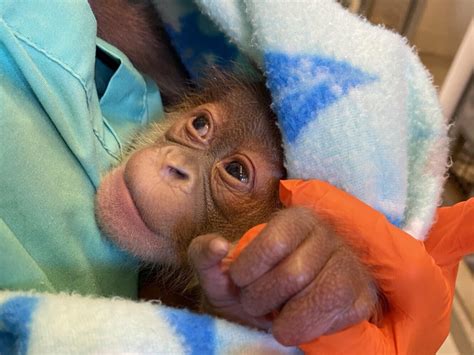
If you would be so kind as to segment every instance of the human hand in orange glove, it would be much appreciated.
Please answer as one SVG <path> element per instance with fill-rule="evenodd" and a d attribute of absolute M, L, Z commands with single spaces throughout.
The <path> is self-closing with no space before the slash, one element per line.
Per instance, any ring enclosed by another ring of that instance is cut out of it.
<path fill-rule="evenodd" d="M 474 249 L 472 235 L 473 205 L 474 199 L 453 209 L 440 209 L 438 220 L 425 247 L 431 253 L 432 257 L 426 253 L 423 245 L 388 223 L 383 216 L 351 196 L 325 183 L 314 181 L 307 182 L 295 181 L 285 181 L 281 187 L 281 198 L 285 205 L 303 205 L 311 208 L 326 221 L 336 227 L 345 238 L 359 250 L 365 262 L 373 267 L 373 271 L 389 301 L 390 309 L 379 327 L 365 321 L 332 336 L 324 336 L 308 344 L 300 346 L 307 352 L 364 354 L 379 353 L 433 353 L 440 345 L 448 333 L 450 308 L 452 300 L 456 266 L 461 256 Z M 287 327 L 280 328 L 282 333 L 306 332 L 307 324 L 302 329 L 296 322 Z M 212 270 L 219 281 L 219 271 L 211 266 L 208 270 Z M 305 317 L 304 308 L 295 321 Z M 317 326 L 320 319 L 313 319 Z"/>
<path fill-rule="evenodd" d="M 344 331 L 331 335 L 322 337 L 301 347 L 306 353 L 332 354 L 434 354 L 441 345 L 448 334 L 451 310 L 457 266 L 462 256 L 474 251 L 474 198 L 453 207 L 439 209 L 436 222 L 425 245 L 390 224 L 383 216 L 355 198 L 325 183 L 314 181 L 284 181 L 282 185 L 281 195 L 282 201 L 286 206 L 295 205 L 304 205 L 310 207 L 327 222 L 339 229 L 345 238 L 360 254 L 364 262 L 370 266 L 381 290 L 387 298 L 389 309 L 378 326 L 365 321 Z"/>
<path fill-rule="evenodd" d="M 229 273 L 221 267 L 221 261 L 227 253 L 230 244 L 224 239 L 214 234 L 197 237 L 190 246 L 188 252 L 200 279 L 200 285 L 205 294 L 204 304 L 206 312 L 231 320 L 265 329 L 271 328 L 276 339 L 287 345 L 296 345 L 313 339 L 323 334 L 336 331 L 369 318 L 373 312 L 377 299 L 376 287 L 370 275 L 359 259 L 333 228 L 322 220 L 309 209 L 301 207 L 289 207 L 276 214 L 257 238 L 232 265 Z M 273 317 L 264 317 L 269 313 L 276 310 Z"/>

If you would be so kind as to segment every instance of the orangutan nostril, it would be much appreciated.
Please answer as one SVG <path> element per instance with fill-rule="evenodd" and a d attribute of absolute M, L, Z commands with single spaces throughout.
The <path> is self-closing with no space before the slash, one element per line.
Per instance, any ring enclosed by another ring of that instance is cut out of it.
<path fill-rule="evenodd" d="M 167 168 L 170 175 L 180 180 L 187 180 L 189 179 L 189 175 L 183 170 L 175 167 L 169 166 Z"/>

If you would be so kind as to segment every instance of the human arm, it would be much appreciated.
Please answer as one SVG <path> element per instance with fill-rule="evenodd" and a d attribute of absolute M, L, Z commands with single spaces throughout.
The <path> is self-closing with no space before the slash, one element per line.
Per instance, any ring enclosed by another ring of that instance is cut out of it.
<path fill-rule="evenodd" d="M 474 200 L 469 201 L 450 210 L 439 210 L 437 222 L 433 228 L 425 249 L 424 245 L 405 233 L 389 224 L 382 215 L 351 196 L 327 184 L 319 182 L 293 182 L 285 182 L 286 196 L 283 201 L 286 205 L 295 204 L 314 208 L 316 212 L 337 225 L 348 242 L 358 250 L 364 263 L 372 266 L 372 271 L 389 303 L 390 307 L 380 325 L 375 325 L 365 321 L 336 334 L 321 337 L 307 345 L 303 345 L 302 349 L 309 352 L 316 351 L 324 353 L 343 353 L 347 351 L 358 353 L 432 353 L 437 350 L 448 333 L 450 308 L 452 301 L 456 266 L 461 256 L 474 249 L 471 224 Z M 430 331 L 426 332 L 426 324 L 430 324 Z M 415 342 L 412 334 L 419 334 Z"/>

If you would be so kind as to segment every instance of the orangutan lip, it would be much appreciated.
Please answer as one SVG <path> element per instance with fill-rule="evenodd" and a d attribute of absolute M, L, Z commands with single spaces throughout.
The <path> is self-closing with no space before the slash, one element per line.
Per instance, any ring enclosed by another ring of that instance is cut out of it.
<path fill-rule="evenodd" d="M 122 180 L 125 188 L 132 202 L 134 210 L 143 224 L 150 232 L 156 235 L 158 234 L 148 225 L 146 221 L 143 217 L 139 208 L 130 189 L 128 188 L 127 181 L 123 172 L 122 171 L 121 177 L 122 175 Z"/>
<path fill-rule="evenodd" d="M 120 202 L 126 213 L 132 217 L 135 222 L 139 225 L 140 229 L 152 234 L 156 237 L 157 235 L 146 223 L 141 214 L 138 208 L 131 192 L 127 185 L 124 172 L 124 167 L 120 167 L 112 173 L 114 176 L 116 191 L 115 196 L 118 202 Z"/>

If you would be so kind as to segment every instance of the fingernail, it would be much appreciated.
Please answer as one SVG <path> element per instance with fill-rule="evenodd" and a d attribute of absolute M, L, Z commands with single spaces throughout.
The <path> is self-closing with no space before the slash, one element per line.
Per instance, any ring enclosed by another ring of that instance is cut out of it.
<path fill-rule="evenodd" d="M 211 241 L 210 248 L 212 252 L 216 254 L 221 255 L 227 254 L 229 248 L 229 244 L 227 241 L 220 239 L 215 239 Z"/>

